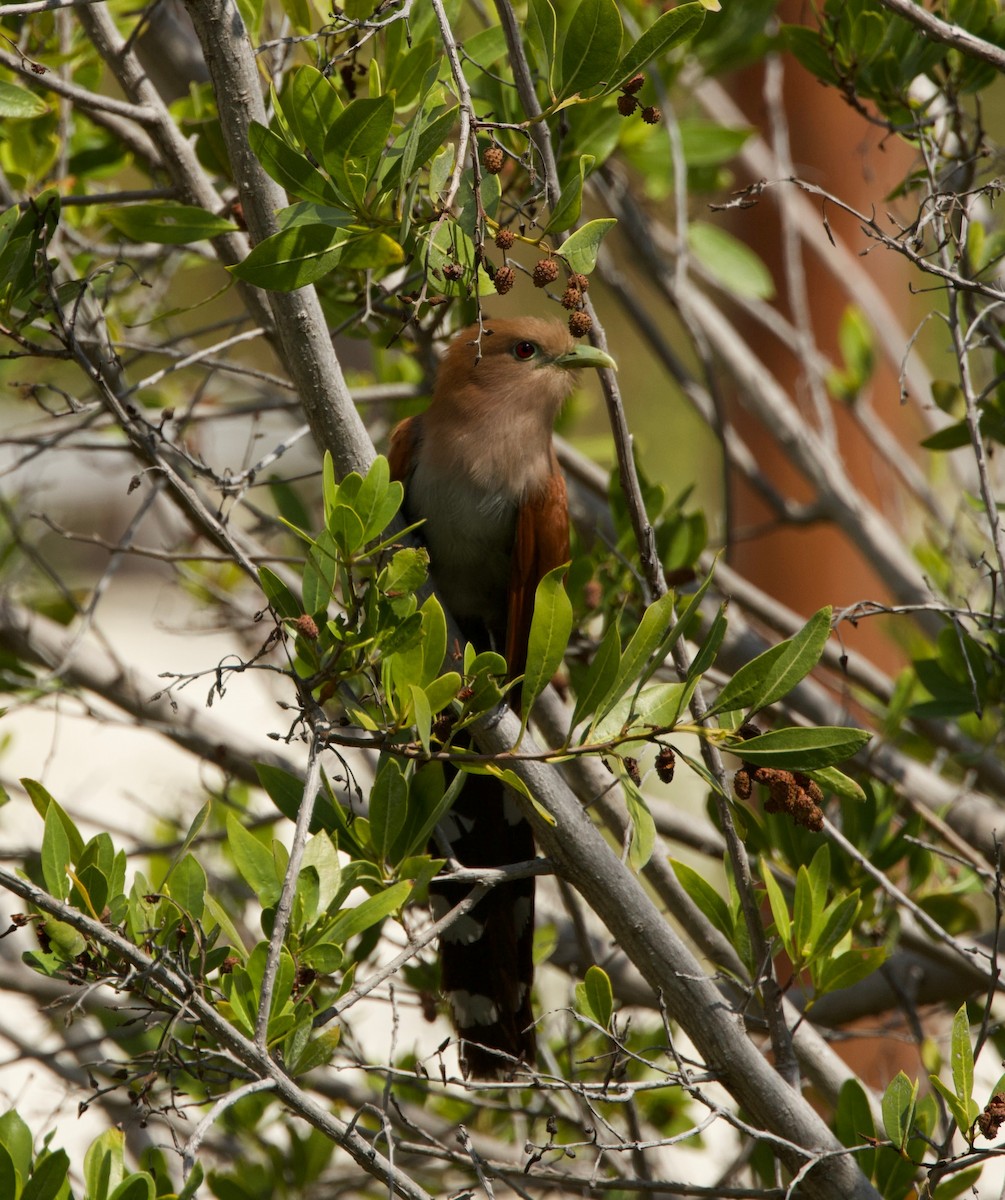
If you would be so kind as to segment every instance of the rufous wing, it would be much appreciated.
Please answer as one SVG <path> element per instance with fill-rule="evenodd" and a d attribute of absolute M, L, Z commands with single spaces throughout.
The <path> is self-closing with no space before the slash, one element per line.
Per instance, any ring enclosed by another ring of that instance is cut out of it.
<path fill-rule="evenodd" d="M 390 434 L 388 456 L 391 479 L 406 483 L 414 465 L 422 430 L 421 414 L 403 419 L 395 426 Z"/>
<path fill-rule="evenodd" d="M 551 472 L 544 487 L 527 498 L 518 510 L 510 584 L 508 611 L 506 657 L 511 675 L 521 674 L 525 666 L 530 628 L 537 585 L 547 573 L 567 562 L 570 556 L 568 504 L 566 485 L 553 453 Z"/>

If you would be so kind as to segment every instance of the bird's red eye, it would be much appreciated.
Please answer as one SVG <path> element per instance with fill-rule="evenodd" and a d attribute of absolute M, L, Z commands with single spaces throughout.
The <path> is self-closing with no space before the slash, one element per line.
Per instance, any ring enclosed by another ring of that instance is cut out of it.
<path fill-rule="evenodd" d="M 527 341 L 519 341 L 513 348 L 513 354 L 518 360 L 525 361 L 529 360 L 537 354 L 538 347 L 533 342 Z"/>

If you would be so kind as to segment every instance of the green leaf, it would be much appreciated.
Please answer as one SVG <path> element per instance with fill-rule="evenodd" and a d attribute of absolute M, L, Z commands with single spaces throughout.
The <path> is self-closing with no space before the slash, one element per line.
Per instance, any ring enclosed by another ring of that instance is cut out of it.
<path fill-rule="evenodd" d="M 339 1026 L 325 1031 L 310 1041 L 302 1052 L 289 1067 L 290 1073 L 293 1077 L 298 1077 L 318 1067 L 327 1065 L 333 1057 L 340 1042 L 341 1030 Z"/>
<path fill-rule="evenodd" d="M 281 891 L 282 879 L 277 877 L 275 860 L 270 850 L 245 829 L 236 815 L 231 811 L 226 818 L 228 844 L 239 872 L 256 896 L 263 908 L 268 908 L 278 900 Z"/>
<path fill-rule="evenodd" d="M 71 862 L 70 843 L 63 823 L 57 810 L 58 806 L 53 802 L 46 812 L 41 854 L 42 873 L 46 888 L 52 896 L 63 901 L 69 896 L 70 882 L 67 873 L 67 869 Z"/>
<path fill-rule="evenodd" d="M 329 224 L 310 224 L 294 226 L 274 234 L 255 246 L 241 263 L 228 268 L 235 276 L 258 287 L 280 291 L 290 291 L 314 282 L 330 272 L 340 259 L 343 247 L 352 235 L 348 228 Z"/>
<path fill-rule="evenodd" d="M 703 875 L 679 860 L 670 859 L 670 864 L 681 885 L 691 900 L 711 924 L 729 940 L 732 940 L 734 932 L 732 919 L 727 905 L 724 900 Z"/>
<path fill-rule="evenodd" d="M 290 124 L 297 136 L 319 163 L 323 161 L 324 145 L 328 130 L 343 110 L 343 105 L 332 82 L 313 66 L 305 65 L 293 70 L 288 90 L 284 96 L 282 107 Z M 329 194 L 335 194 L 325 180 L 322 186 Z"/>
<path fill-rule="evenodd" d="M 745 741 L 738 739 L 726 748 L 746 761 L 789 770 L 809 770 L 828 766 L 852 756 L 868 742 L 871 736 L 866 731 L 844 727 L 821 726 L 808 728 L 785 728 L 769 732 Z"/>
<path fill-rule="evenodd" d="M 797 873 L 792 915 L 792 939 L 797 962 L 801 963 L 807 961 L 811 956 L 815 909 L 813 891 L 806 865 L 801 865 Z"/>
<path fill-rule="evenodd" d="M 694 256 L 710 275 L 725 289 L 744 298 L 768 300 L 775 295 L 774 283 L 770 272 L 760 257 L 746 245 L 722 228 L 702 221 L 692 221 L 688 227 L 688 244 Z"/>
<path fill-rule="evenodd" d="M 49 111 L 49 107 L 44 101 L 29 90 L 4 82 L 0 82 L 0 118 L 23 119 L 37 117 L 43 115 Z"/>
<path fill-rule="evenodd" d="M 22 1181 L 28 1177 L 33 1155 L 33 1139 L 29 1127 L 14 1109 L 10 1109 L 0 1116 L 0 1145 L 7 1151 L 12 1166 Z M 0 1195 L 7 1194 L 0 1190 Z"/>
<path fill-rule="evenodd" d="M 425 689 L 414 684 L 410 684 L 408 689 L 412 710 L 412 719 L 419 741 L 427 755 L 430 753 L 430 745 L 433 711 Z"/>
<path fill-rule="evenodd" d="M 791 960 L 796 963 L 798 958 L 794 943 L 792 924 L 787 903 L 779 885 L 772 872 L 769 864 L 763 858 L 760 865 L 762 879 L 764 883 L 777 935 Z"/>
<path fill-rule="evenodd" d="M 310 548 L 304 568 L 302 580 L 303 611 L 311 615 L 326 612 L 332 596 L 339 559 L 339 552 L 332 535 L 328 530 L 324 530 Z"/>
<path fill-rule="evenodd" d="M 816 990 L 821 994 L 849 987 L 865 978 L 880 966 L 888 955 L 885 947 L 855 948 L 833 957 L 824 957 L 816 961 L 811 968 Z"/>
<path fill-rule="evenodd" d="M 407 547 L 395 552 L 389 564 L 384 569 L 379 578 L 379 588 L 389 596 L 412 593 L 422 585 L 428 576 L 429 555 L 425 548 Z"/>
<path fill-rule="evenodd" d="M 230 915 L 222 905 L 213 897 L 211 893 L 207 893 L 204 899 L 204 911 L 220 929 L 226 944 L 234 950 L 243 959 L 247 958 L 247 949 L 239 932 Z"/>
<path fill-rule="evenodd" d="M 311 200 L 327 206 L 340 207 L 340 196 L 322 173 L 313 166 L 304 155 L 290 147 L 283 139 L 258 122 L 252 121 L 248 133 L 249 144 L 265 171 L 292 196 L 305 200 Z"/>
<path fill-rule="evenodd" d="M 645 31 L 620 60 L 610 79 L 608 91 L 612 91 L 637 73 L 649 62 L 658 55 L 668 53 L 671 49 L 694 36 L 702 26 L 705 15 L 705 6 L 700 3 L 686 3 L 664 13 Z"/>
<path fill-rule="evenodd" d="M 941 1094 L 946 1101 L 958 1126 L 965 1136 L 968 1136 L 972 1121 L 967 1107 L 956 1094 L 954 1090 L 949 1088 L 938 1076 L 930 1075 L 930 1081 L 935 1089 Z"/>
<path fill-rule="evenodd" d="M 290 619 L 295 619 L 300 616 L 303 611 L 301 605 L 285 583 L 270 568 L 263 566 L 258 569 L 260 584 L 269 604 L 281 618 Z"/>
<path fill-rule="evenodd" d="M 412 884 L 407 881 L 401 881 L 362 901 L 357 907 L 342 912 L 329 928 L 326 939 L 339 945 L 343 944 L 352 937 L 365 931 L 384 919 L 404 904 L 412 890 Z"/>
<path fill-rule="evenodd" d="M 866 795 L 860 784 L 833 767 L 829 767 L 806 772 L 809 778 L 817 782 L 825 794 L 831 794 L 863 803 L 866 799 Z"/>
<path fill-rule="evenodd" d="M 207 887 L 207 876 L 202 866 L 190 852 L 184 856 L 171 873 L 169 893 L 182 910 L 196 920 L 200 920 L 204 909 L 204 899 Z"/>
<path fill-rule="evenodd" d="M 529 0 L 527 11 L 526 35 L 541 74 L 545 77 L 548 90 L 551 93 L 553 86 L 553 70 L 556 59 L 557 23 L 555 12 L 550 0 Z"/>
<path fill-rule="evenodd" d="M 818 663 L 830 632 L 832 609 L 828 606 L 818 611 L 795 636 L 762 653 L 739 669 L 725 686 L 711 707 L 709 713 L 746 709 L 750 715 L 782 698 Z"/>
<path fill-rule="evenodd" d="M 132 1174 L 120 1184 L 110 1196 L 109 1200 L 155 1200 L 156 1191 L 154 1181 L 147 1172 Z"/>
<path fill-rule="evenodd" d="M 602 720 L 622 696 L 630 684 L 643 675 L 651 658 L 667 637 L 674 624 L 675 597 L 671 591 L 649 605 L 624 651 L 614 683 L 598 708 L 598 720 Z"/>
<path fill-rule="evenodd" d="M 604 238 L 617 223 L 616 218 L 599 218 L 587 222 L 564 241 L 558 251 L 559 255 L 566 263 L 570 271 L 588 275 L 595 269 L 600 245 Z"/>
<path fill-rule="evenodd" d="M 378 456 L 373 462 L 356 495 L 353 506 L 363 525 L 363 541 L 368 542 L 383 532 L 400 508 L 404 494 L 403 484 L 396 480 L 391 482 L 388 460 L 383 456 Z"/>
<path fill-rule="evenodd" d="M 895 1148 L 901 1151 L 905 1148 L 909 1137 L 915 1109 L 918 1087 L 917 1081 L 913 1082 L 901 1070 L 887 1088 L 882 1099 L 881 1108 L 885 1132 Z"/>
<path fill-rule="evenodd" d="M 84 1178 L 87 1186 L 88 1200 L 108 1200 L 111 1191 L 118 1186 L 124 1176 L 124 1150 L 125 1142 L 124 1133 L 119 1129 L 108 1129 L 92 1142 L 84 1157 Z"/>
<path fill-rule="evenodd" d="M 71 925 L 48 916 L 43 924 L 46 936 L 50 944 L 51 951 L 61 962 L 71 962 L 87 949 L 87 943 L 81 934 Z"/>
<path fill-rule="evenodd" d="M 201 208 L 173 202 L 160 202 L 117 206 L 107 206 L 101 210 L 103 216 L 120 232 L 134 241 L 178 245 L 209 239 L 238 228 L 233 222 Z"/>
<path fill-rule="evenodd" d="M 629 865 L 636 871 L 641 871 L 651 859 L 656 842 L 656 829 L 654 821 L 644 797 L 640 790 L 625 773 L 620 771 L 621 779 L 627 811 L 632 823 L 632 833 L 628 854 Z"/>
<path fill-rule="evenodd" d="M 567 97 L 582 92 L 610 79 L 618 61 L 622 39 L 622 26 L 620 14 L 615 0 L 579 0 L 572 13 L 561 51 L 561 73 L 562 81 L 560 96 Z"/>
<path fill-rule="evenodd" d="M 31 1177 L 25 1185 L 20 1200 L 55 1200 L 62 1192 L 67 1181 L 70 1165 L 68 1155 L 62 1149 L 48 1154 L 36 1163 Z"/>
<path fill-rule="evenodd" d="M 835 1113 L 835 1132 L 845 1147 L 861 1146 L 875 1140 L 876 1131 L 869 1099 L 864 1088 L 857 1078 L 851 1077 L 842 1084 Z M 867 1180 L 872 1177 L 876 1153 L 874 1149 L 870 1148 L 857 1152 L 855 1158 Z"/>
<path fill-rule="evenodd" d="M 27 1174 L 28 1167 L 27 1163 L 23 1171 L 18 1171 L 6 1146 L 0 1143 L 0 1196 L 8 1197 L 12 1200 L 18 1200 L 21 1194 L 23 1177 Z M 30 1144 L 29 1146 L 29 1165 L 30 1163 Z"/>
<path fill-rule="evenodd" d="M 458 105 L 443 111 L 427 123 L 418 125 L 418 113 L 414 119 L 401 156 L 393 162 L 382 179 L 380 185 L 382 192 L 392 191 L 408 184 L 417 165 L 423 167 L 444 143 L 456 124 L 458 116 Z"/>
<path fill-rule="evenodd" d="M 956 1013 L 953 1021 L 951 1041 L 951 1067 L 955 1091 L 962 1105 L 969 1111 L 974 1108 L 974 1117 L 960 1130 L 966 1134 L 976 1115 L 976 1107 L 973 1099 L 974 1077 L 974 1059 L 970 1036 L 970 1026 L 966 1004 L 963 1004 Z"/>
<path fill-rule="evenodd" d="M 50 808 L 53 808 L 63 825 L 64 831 L 69 842 L 71 861 L 78 861 L 83 853 L 84 841 L 72 819 L 51 795 L 44 786 L 33 779 L 22 777 L 19 781 L 32 803 L 36 811 L 44 820 L 48 815 Z"/>
<path fill-rule="evenodd" d="M 965 420 L 960 420 L 921 440 L 920 445 L 927 449 L 938 452 L 945 452 L 961 448 L 970 444 L 971 438 L 969 427 Z"/>
<path fill-rule="evenodd" d="M 576 223 L 580 215 L 582 204 L 582 195 L 585 178 L 595 162 L 595 156 L 591 154 L 579 155 L 578 163 L 574 171 L 562 185 L 559 199 L 545 229 L 545 234 L 552 234 L 566 230 Z"/>
<path fill-rule="evenodd" d="M 404 260 L 404 250 L 396 240 L 386 233 L 374 230 L 369 232 L 353 235 L 345 244 L 340 264 L 347 269 L 361 270 L 368 269 L 377 270 L 399 264 Z"/>
<path fill-rule="evenodd" d="M 580 682 L 570 729 L 574 729 L 584 718 L 592 714 L 613 685 L 621 659 L 621 643 L 617 621 L 612 621 L 601 642 L 585 676 Z"/>
<path fill-rule="evenodd" d="M 372 161 L 383 152 L 391 129 L 394 113 L 394 104 L 389 96 L 353 99 L 332 124 L 325 139 L 323 163 L 338 188 L 349 195 L 359 197 L 359 188 L 348 177 L 356 171 L 361 175 L 364 188 L 372 172 Z"/>
<path fill-rule="evenodd" d="M 831 952 L 852 928 L 859 909 L 860 898 L 858 890 L 835 901 L 824 913 L 814 932 L 813 951 L 814 955 L 823 955 Z"/>
<path fill-rule="evenodd" d="M 408 802 L 408 784 L 402 772 L 401 766 L 395 758 L 386 757 L 380 765 L 371 791 L 369 813 L 372 844 L 381 861 L 388 861 L 390 849 L 404 826 L 407 818 Z"/>
<path fill-rule="evenodd" d="M 353 558 L 363 546 L 364 540 L 363 524 L 354 509 L 347 504 L 339 503 L 332 508 L 327 520 L 327 529 L 336 548 L 336 558 L 347 561 Z"/>
<path fill-rule="evenodd" d="M 534 608 L 528 642 L 527 659 L 521 695 L 525 726 L 534 702 L 554 675 L 563 660 L 573 625 L 573 609 L 563 584 L 568 563 L 551 571 L 541 579 L 536 590 Z"/>
<path fill-rule="evenodd" d="M 609 1029 L 613 1012 L 613 991 L 610 979 L 606 972 L 600 967 L 594 965 L 589 967 L 582 982 L 576 985 L 576 1002 L 578 1010 L 593 1020 L 604 1029 Z"/>

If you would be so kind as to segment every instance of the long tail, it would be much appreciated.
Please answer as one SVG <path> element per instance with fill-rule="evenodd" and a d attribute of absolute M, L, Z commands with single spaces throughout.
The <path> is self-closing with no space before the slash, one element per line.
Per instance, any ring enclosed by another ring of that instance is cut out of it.
<path fill-rule="evenodd" d="M 511 1076 L 518 1060 L 532 1065 L 537 1054 L 531 999 L 533 977 L 534 879 L 530 877 L 494 887 L 470 912 L 456 922 L 440 939 L 441 982 L 461 1041 L 461 1061 L 464 1074 L 482 1078 Z M 499 780 L 471 774 L 443 825 L 459 861 L 468 867 L 498 867 L 529 860 L 535 852 L 532 830 L 515 800 Z M 431 887 L 431 906 L 437 919 L 466 896 L 471 885 L 437 883 Z"/>

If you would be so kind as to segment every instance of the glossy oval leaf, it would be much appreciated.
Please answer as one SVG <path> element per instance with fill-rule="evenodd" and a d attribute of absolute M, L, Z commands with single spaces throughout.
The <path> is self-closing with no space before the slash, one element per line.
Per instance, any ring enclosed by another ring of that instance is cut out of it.
<path fill-rule="evenodd" d="M 590 221 L 574 232 L 563 243 L 558 253 L 572 272 L 589 274 L 595 269 L 600 245 L 603 239 L 617 223 L 616 218 L 599 218 Z"/>
<path fill-rule="evenodd" d="M 320 171 L 315 168 L 305 156 L 291 147 L 279 136 L 260 123 L 252 121 L 249 127 L 248 138 L 252 150 L 267 173 L 292 196 L 330 206 L 339 206 L 338 193 Z"/>
<path fill-rule="evenodd" d="M 608 628 L 587 671 L 578 688 L 575 708 L 570 725 L 572 730 L 586 717 L 592 714 L 612 686 L 620 665 L 621 645 L 619 629 L 615 620 Z"/>
<path fill-rule="evenodd" d="M 606 972 L 598 966 L 593 965 L 587 971 L 582 982 L 575 986 L 577 1009 L 605 1029 L 609 1028 L 613 1012 L 613 991 L 611 981 Z"/>
<path fill-rule="evenodd" d="M 918 1084 L 910 1080 L 902 1070 L 887 1087 L 882 1099 L 881 1108 L 885 1133 L 896 1149 L 901 1150 L 905 1147 L 909 1136 L 917 1097 Z"/>
<path fill-rule="evenodd" d="M 350 938 L 363 932 L 384 919 L 404 904 L 412 890 L 412 884 L 407 881 L 401 881 L 374 895 L 369 897 L 356 907 L 340 914 L 327 933 L 326 939 L 336 944 L 343 944 Z"/>
<path fill-rule="evenodd" d="M 238 227 L 233 222 L 199 207 L 169 202 L 104 207 L 102 214 L 118 231 L 134 241 L 176 245 L 186 244 L 212 238 L 224 233 L 236 231 Z"/>
<path fill-rule="evenodd" d="M 562 186 L 559 198 L 545 231 L 549 234 L 563 231 L 574 225 L 579 218 L 582 205 L 582 196 L 585 178 L 596 159 L 592 154 L 584 154 L 579 157 L 577 166 L 573 173 Z"/>
<path fill-rule="evenodd" d="M 728 746 L 730 752 L 749 762 L 791 770 L 809 770 L 829 766 L 852 756 L 868 742 L 871 736 L 867 731 L 852 728 L 822 726 L 806 728 L 785 728 L 768 732 L 751 739 Z"/>
<path fill-rule="evenodd" d="M 326 224 L 297 225 L 281 231 L 255 246 L 243 262 L 228 269 L 237 277 L 258 287 L 280 291 L 290 291 L 314 282 L 332 270 L 340 258 L 343 244 L 352 236 L 346 228 Z"/>
<path fill-rule="evenodd" d="M 688 228 L 688 244 L 694 256 L 705 269 L 725 290 L 745 298 L 766 300 L 774 297 L 775 289 L 771 274 L 764 262 L 755 252 L 724 229 L 702 221 L 693 221 Z"/>
<path fill-rule="evenodd" d="M 381 763 L 371 791 L 369 811 L 371 838 L 374 849 L 382 861 L 388 860 L 390 848 L 406 823 L 408 804 L 408 785 L 397 759 L 388 757 Z"/>
<path fill-rule="evenodd" d="M 828 606 L 816 612 L 797 634 L 757 656 L 738 670 L 724 687 L 709 710 L 709 714 L 722 711 L 746 710 L 751 714 L 770 705 L 787 694 L 818 663 L 830 632 L 832 609 Z"/>
<path fill-rule="evenodd" d="M 282 100 L 283 110 L 294 132 L 318 162 L 323 161 L 324 145 L 329 130 L 343 110 L 343 105 L 332 82 L 312 65 L 303 65 L 292 73 L 288 90 Z"/>
<path fill-rule="evenodd" d="M 69 1158 L 64 1150 L 56 1150 L 37 1162 L 31 1177 L 25 1185 L 21 1200 L 56 1200 L 66 1184 L 69 1172 Z"/>
<path fill-rule="evenodd" d="M 701 27 L 705 16 L 705 6 L 701 3 L 686 3 L 664 13 L 641 35 L 620 60 L 609 82 L 609 91 L 619 86 L 641 70 L 645 65 L 659 54 L 663 54 L 695 35 Z"/>
<path fill-rule="evenodd" d="M 582 92 L 607 81 L 615 70 L 619 59 L 622 39 L 622 24 L 617 5 L 613 0 L 580 0 L 573 10 L 561 51 L 561 96 L 566 97 Z"/>
<path fill-rule="evenodd" d="M 355 99 L 348 104 L 329 129 L 325 140 L 323 164 L 338 186 L 345 177 L 349 164 L 363 164 L 383 152 L 393 122 L 394 108 L 392 99 L 387 95 L 374 98 Z"/>
<path fill-rule="evenodd" d="M 536 589 L 534 609 L 528 642 L 527 660 L 521 694 L 525 722 L 534 702 L 548 684 L 563 660 L 573 625 L 573 609 L 563 584 L 567 568 L 566 564 L 551 571 L 541 579 Z"/>
<path fill-rule="evenodd" d="M 0 82 L 0 117 L 14 119 L 29 119 L 43 115 L 49 111 L 48 105 L 39 97 L 27 89 L 5 82 Z"/>
<path fill-rule="evenodd" d="M 43 880 L 49 893 L 58 899 L 65 900 L 69 894 L 70 886 L 67 869 L 71 861 L 70 842 L 55 804 L 51 804 L 46 813 L 41 852 L 41 861 Z"/>
<path fill-rule="evenodd" d="M 273 855 L 265 845 L 244 828 L 235 813 L 227 813 L 227 842 L 239 872 L 264 908 L 274 904 L 279 897 L 282 881 L 277 876 L 276 864 Z"/>

